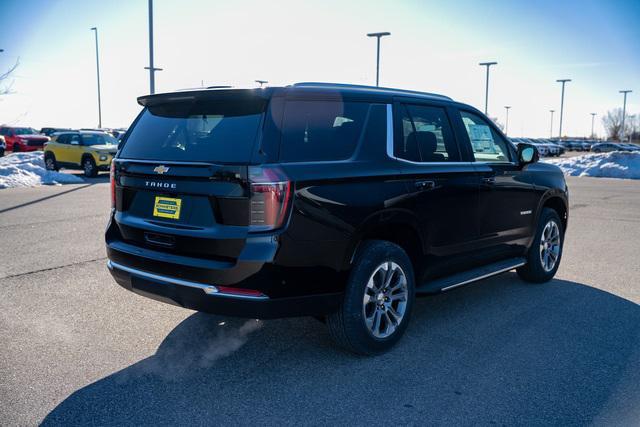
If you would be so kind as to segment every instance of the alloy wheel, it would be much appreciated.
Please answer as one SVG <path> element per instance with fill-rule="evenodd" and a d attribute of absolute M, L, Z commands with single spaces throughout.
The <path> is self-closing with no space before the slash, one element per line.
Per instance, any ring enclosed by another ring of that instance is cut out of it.
<path fill-rule="evenodd" d="M 393 261 L 387 261 L 378 266 L 370 277 L 365 290 L 363 301 L 363 312 L 366 325 L 370 333 L 376 338 L 386 338 L 393 334 L 401 323 L 406 312 L 408 296 L 407 278 L 401 267 Z"/>
<path fill-rule="evenodd" d="M 553 271 L 558 261 L 560 253 L 560 231 L 558 225 L 555 221 L 549 221 L 544 227 L 540 241 L 540 258 L 543 269 L 547 272 Z"/>

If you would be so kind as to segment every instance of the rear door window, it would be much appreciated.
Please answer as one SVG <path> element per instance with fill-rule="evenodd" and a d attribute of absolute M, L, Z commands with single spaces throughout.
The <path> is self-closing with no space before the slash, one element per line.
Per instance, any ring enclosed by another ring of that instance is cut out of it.
<path fill-rule="evenodd" d="M 245 98 L 237 100 L 195 100 L 180 102 L 171 102 L 149 106 L 144 111 L 132 130 L 121 152 L 121 158 L 169 161 L 184 161 L 226 163 L 245 163 L 250 160 L 255 142 L 259 132 L 266 104 L 264 99 Z"/>
<path fill-rule="evenodd" d="M 457 144 L 445 109 L 441 107 L 408 104 L 400 106 L 402 125 L 402 141 L 394 146 L 394 157 L 415 162 L 436 162 L 459 161 L 460 156 Z"/>
<path fill-rule="evenodd" d="M 363 102 L 317 101 L 287 101 L 285 105 L 283 123 L 282 139 L 280 153 L 280 161 L 287 162 L 341 160 L 350 158 L 353 154 L 362 133 L 369 109 L 371 104 Z"/>

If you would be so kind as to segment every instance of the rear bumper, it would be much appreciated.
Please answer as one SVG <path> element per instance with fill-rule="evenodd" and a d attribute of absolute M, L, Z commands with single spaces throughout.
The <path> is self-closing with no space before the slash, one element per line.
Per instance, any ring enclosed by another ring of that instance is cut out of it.
<path fill-rule="evenodd" d="M 265 294 L 257 295 L 239 295 L 222 292 L 213 284 L 192 281 L 146 271 L 109 260 L 107 265 L 112 275 L 118 284 L 126 289 L 136 293 L 156 300 L 190 309 L 216 314 L 239 317 L 266 319 L 288 317 L 323 315 L 337 310 L 343 295 L 336 293 L 289 297 L 271 298 Z"/>

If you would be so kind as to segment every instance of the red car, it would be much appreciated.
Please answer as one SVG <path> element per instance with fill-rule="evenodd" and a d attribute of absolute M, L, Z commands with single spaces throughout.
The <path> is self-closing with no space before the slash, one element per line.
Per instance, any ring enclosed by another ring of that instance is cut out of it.
<path fill-rule="evenodd" d="M 0 135 L 4 136 L 6 143 L 6 151 L 12 151 L 16 152 L 23 151 L 31 151 L 42 150 L 45 143 L 51 140 L 49 137 L 39 134 L 35 129 L 26 127 L 0 127 Z"/>

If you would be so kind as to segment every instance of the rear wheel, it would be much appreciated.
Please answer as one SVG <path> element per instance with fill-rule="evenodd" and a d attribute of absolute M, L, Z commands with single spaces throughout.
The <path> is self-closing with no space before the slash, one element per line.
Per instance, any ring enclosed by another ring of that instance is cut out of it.
<path fill-rule="evenodd" d="M 83 165 L 84 175 L 87 177 L 93 177 L 97 176 L 98 171 L 95 162 L 93 158 L 89 156 L 86 156 L 83 160 L 82 167 Z"/>
<path fill-rule="evenodd" d="M 45 166 L 47 170 L 52 171 L 58 171 L 59 169 L 54 155 L 53 154 L 49 152 L 45 154 Z"/>
<path fill-rule="evenodd" d="M 556 273 L 560 263 L 562 254 L 564 233 L 562 223 L 558 214 L 555 210 L 548 208 L 544 208 L 541 215 L 535 239 L 527 255 L 527 264 L 517 269 L 519 276 L 526 281 L 538 283 L 545 282 L 551 280 Z"/>
<path fill-rule="evenodd" d="M 342 347 L 357 354 L 368 355 L 380 354 L 390 349 L 402 336 L 407 326 L 413 306 L 415 291 L 413 269 L 409 258 L 403 249 L 397 245 L 386 241 L 366 241 L 359 251 L 346 286 L 344 298 L 341 306 L 337 312 L 327 316 L 327 324 L 332 338 Z"/>

